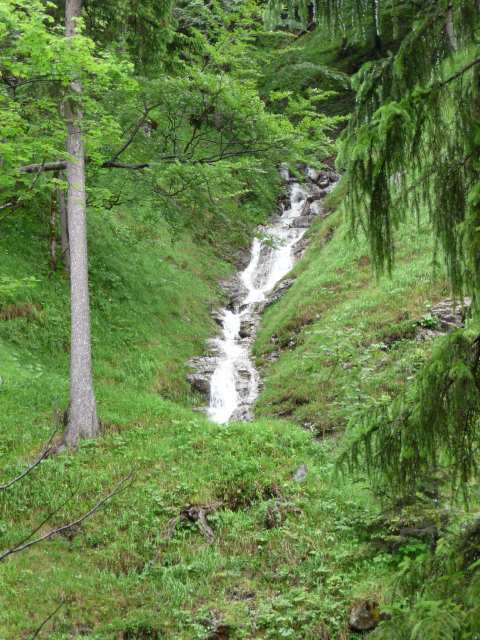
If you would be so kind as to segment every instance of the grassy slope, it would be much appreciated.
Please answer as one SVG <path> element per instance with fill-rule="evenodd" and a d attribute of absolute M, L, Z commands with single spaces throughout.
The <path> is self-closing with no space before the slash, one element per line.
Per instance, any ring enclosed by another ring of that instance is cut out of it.
<path fill-rule="evenodd" d="M 432 255 L 428 229 L 411 227 L 403 229 L 397 251 L 397 265 L 391 277 L 384 277 L 377 281 L 372 272 L 365 238 L 351 239 L 342 211 L 338 211 L 322 220 L 318 220 L 309 232 L 311 241 L 307 255 L 294 269 L 295 283 L 284 297 L 265 313 L 256 346 L 257 361 L 264 369 L 266 384 L 259 402 L 259 413 L 290 417 L 322 433 L 332 431 L 344 426 L 351 416 L 371 405 L 382 395 L 394 396 L 423 359 L 430 345 L 414 341 L 415 324 L 428 314 L 428 307 L 446 295 L 444 280 L 433 278 Z M 269 364 L 272 353 L 281 356 L 275 363 Z"/>
<path fill-rule="evenodd" d="M 51 521 L 55 526 L 83 512 L 131 469 L 136 473 L 133 485 L 71 536 L 62 536 L 8 560 L 0 568 L 0 639 L 27 638 L 61 599 L 66 603 L 42 634 L 51 638 L 207 638 L 219 618 L 232 627 L 232 638 L 321 638 L 326 625 L 336 638 L 356 637 L 346 632 L 346 612 L 353 599 L 366 596 L 382 597 L 389 580 L 409 551 L 392 556 L 370 546 L 366 532 L 378 515 L 378 508 L 362 483 L 340 482 L 332 475 L 337 442 L 319 442 L 295 423 L 309 423 L 317 431 L 335 430 L 380 394 L 391 393 L 411 375 L 429 347 L 411 340 L 412 320 L 423 316 L 427 305 L 443 295 L 442 282 L 432 283 L 427 233 L 404 235 L 399 251 L 400 265 L 392 280 L 373 280 L 363 241 L 352 245 L 339 211 L 312 228 L 309 252 L 295 270 L 297 282 L 282 300 L 266 312 L 255 351 L 261 365 L 270 350 L 281 350 L 280 360 L 265 370 L 265 389 L 259 402 L 259 413 L 289 415 L 295 422 L 265 418 L 227 428 L 210 424 L 187 407 L 194 401 L 184 380 L 186 359 L 202 349 L 204 339 L 214 331 L 208 309 L 219 300 L 215 282 L 230 270 L 207 245 L 185 238 L 172 247 L 165 229 L 149 242 L 139 242 L 133 217 L 91 218 L 91 239 L 95 362 L 99 407 L 107 431 L 98 441 L 84 443 L 76 454 L 49 458 L 31 477 L 0 496 L 0 543 L 5 549 L 74 493 Z M 2 233 L 1 274 L 18 277 L 36 275 L 41 281 L 36 289 L 19 291 L 1 301 L 42 305 L 31 317 L 0 322 L 3 480 L 13 476 L 50 435 L 54 410 L 64 408 L 67 397 L 68 306 L 65 278 L 60 274 L 48 278 L 43 227 L 33 220 L 29 226 L 12 224 Z M 180 524 L 170 536 L 169 525 L 183 508 L 191 504 L 217 506 L 209 521 L 215 532 L 215 543 L 209 545 L 194 524 Z M 303 462 L 309 471 L 303 483 L 291 481 L 292 474 Z"/>
<path fill-rule="evenodd" d="M 103 229 L 101 248 L 92 236 L 97 390 L 106 432 L 96 443 L 84 443 L 78 453 L 49 459 L 28 479 L 2 496 L 2 547 L 8 547 L 50 511 L 75 494 L 51 521 L 58 525 L 84 511 L 128 472 L 135 470 L 135 484 L 72 536 L 59 537 L 2 564 L 0 638 L 26 638 L 62 598 L 66 603 L 49 627 L 48 637 L 64 639 L 81 633 L 88 638 L 207 638 L 217 618 L 232 626 L 234 638 L 319 637 L 324 624 L 343 638 L 347 607 L 358 596 L 380 596 L 399 558 L 380 554 L 366 542 L 365 529 L 378 515 L 378 509 L 361 484 L 340 484 L 332 475 L 336 443 L 319 442 L 290 422 L 266 419 L 227 428 L 213 425 L 177 402 L 188 403 L 183 364 L 213 330 L 207 310 L 218 299 L 214 282 L 229 270 L 206 247 L 184 240 L 180 248 L 160 241 L 124 248 Z M 267 375 L 259 412 L 269 414 L 287 406 L 295 419 L 312 421 L 320 428 L 338 424 L 358 400 L 387 370 L 395 381 L 405 378 L 420 349 L 414 341 L 396 342 L 388 353 L 377 346 L 387 335 L 400 307 L 416 317 L 429 299 L 430 267 L 422 236 L 408 239 L 402 251 L 405 264 L 395 280 L 376 287 L 366 264 L 364 245 L 351 245 L 338 212 L 312 229 L 312 243 L 305 258 L 296 268 L 297 281 L 285 298 L 267 312 L 257 346 L 259 357 L 271 348 L 270 336 L 276 332 L 280 343 L 296 340 L 296 349 L 288 348 Z M 2 322 L 3 382 L 2 386 L 4 479 L 14 475 L 50 432 L 53 408 L 65 406 L 67 390 L 66 315 L 65 283 L 61 275 L 44 279 L 39 287 L 15 297 L 42 305 L 36 316 Z M 15 244 L 14 227 L 4 241 L 11 251 L 4 254 L 3 274 L 28 275 L 45 260 L 42 244 Z M 169 538 L 169 522 L 191 504 L 218 506 L 210 521 L 217 539 L 210 546 L 193 524 L 180 524 Z M 303 483 L 291 481 L 292 472 L 303 462 L 309 471 Z M 353 368 L 339 366 L 352 360 Z M 334 228 L 333 240 L 324 241 Z"/>

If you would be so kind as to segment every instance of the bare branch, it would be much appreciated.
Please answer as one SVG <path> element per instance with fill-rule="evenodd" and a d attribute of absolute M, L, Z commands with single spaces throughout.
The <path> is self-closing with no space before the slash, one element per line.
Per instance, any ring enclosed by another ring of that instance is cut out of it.
<path fill-rule="evenodd" d="M 35 539 L 20 543 L 0 554 L 0 562 L 12 555 L 18 553 L 44 541 L 48 540 L 57 535 L 76 527 L 90 517 L 102 507 L 106 503 L 125 489 L 131 482 L 133 477 L 133 473 L 131 473 L 121 480 L 111 492 L 99 501 L 87 512 L 75 520 L 71 522 L 51 530 Z M 47 518 L 50 519 L 51 515 Z"/>
<path fill-rule="evenodd" d="M 8 482 L 0 486 L 0 491 L 3 491 L 7 489 L 17 482 L 21 480 L 37 467 L 48 455 L 52 450 L 52 442 L 54 437 L 57 432 L 55 430 L 50 437 L 42 454 L 38 458 L 35 462 L 28 467 L 19 475 Z"/>
<path fill-rule="evenodd" d="M 38 637 L 42 630 L 45 626 L 58 612 L 64 605 L 66 601 L 62 601 L 42 622 L 37 628 L 34 632 L 30 639 L 30 640 L 34 640 Z"/>
<path fill-rule="evenodd" d="M 227 142 L 221 150 L 220 153 L 215 156 L 193 159 L 190 154 L 186 155 L 175 153 L 167 155 L 161 156 L 153 162 L 131 163 L 126 163 L 118 162 L 116 159 L 127 147 L 134 139 L 131 135 L 131 140 L 114 155 L 112 159 L 106 161 L 99 165 L 100 168 L 114 168 L 132 170 L 141 170 L 149 168 L 156 164 L 164 162 L 178 162 L 182 164 L 211 164 L 232 157 L 236 157 L 248 155 L 257 155 L 279 147 L 278 142 L 270 144 L 262 148 L 248 147 L 242 142 L 243 149 L 226 153 L 224 148 L 234 146 L 238 143 L 234 141 Z M 22 173 L 39 173 L 51 171 L 60 171 L 66 169 L 67 161 L 45 162 L 42 164 L 32 164 L 23 166 L 18 169 Z M 196 133 L 194 138 L 188 141 L 185 151 L 189 148 L 197 137 Z M 208 138 L 203 140 L 209 142 Z M 259 142 L 256 140 L 251 143 Z M 88 157 L 86 161 L 88 164 Z"/>
<path fill-rule="evenodd" d="M 26 165 L 19 168 L 20 173 L 34 173 L 39 172 L 60 171 L 65 170 L 67 165 L 67 161 L 58 161 L 54 162 L 48 162 L 41 164 L 36 164 Z"/>
<path fill-rule="evenodd" d="M 438 87 L 443 87 L 449 83 L 459 78 L 460 77 L 472 68 L 478 64 L 480 64 L 480 58 L 478 58 L 473 60 L 458 71 L 446 79 L 438 83 Z"/>

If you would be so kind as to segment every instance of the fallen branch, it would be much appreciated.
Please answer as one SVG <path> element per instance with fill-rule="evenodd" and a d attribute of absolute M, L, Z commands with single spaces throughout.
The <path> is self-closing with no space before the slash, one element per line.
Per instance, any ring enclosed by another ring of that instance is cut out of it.
<path fill-rule="evenodd" d="M 208 505 L 193 505 L 183 508 L 179 515 L 171 519 L 168 523 L 166 537 L 170 538 L 173 534 L 177 526 L 182 522 L 191 522 L 196 524 L 200 532 L 209 544 L 213 543 L 215 537 L 214 533 L 207 520 L 207 516 L 217 510 L 224 503 L 220 502 L 215 502 Z"/>
<path fill-rule="evenodd" d="M 30 640 L 35 640 L 39 635 L 42 630 L 45 626 L 58 612 L 64 605 L 65 603 L 63 600 L 55 609 L 55 610 L 50 613 L 42 622 L 37 628 L 34 632 L 32 636 L 31 635 Z"/>
<path fill-rule="evenodd" d="M 122 479 L 110 493 L 99 501 L 87 512 L 77 519 L 71 522 L 51 530 L 41 536 L 32 540 L 28 540 L 43 524 L 51 518 L 53 514 L 51 514 L 27 538 L 28 542 L 23 541 L 20 543 L 0 554 L 0 562 L 4 560 L 11 555 L 18 553 L 60 534 L 77 527 L 101 508 L 107 502 L 124 490 L 130 484 L 134 473 L 130 473 L 129 475 Z"/>
<path fill-rule="evenodd" d="M 37 467 L 49 454 L 53 449 L 52 441 L 53 441 L 54 436 L 58 432 L 54 431 L 48 441 L 46 447 L 43 452 L 35 462 L 28 467 L 19 475 L 8 482 L 0 486 L 0 491 L 3 491 L 7 489 L 17 482 L 21 480 Z"/>

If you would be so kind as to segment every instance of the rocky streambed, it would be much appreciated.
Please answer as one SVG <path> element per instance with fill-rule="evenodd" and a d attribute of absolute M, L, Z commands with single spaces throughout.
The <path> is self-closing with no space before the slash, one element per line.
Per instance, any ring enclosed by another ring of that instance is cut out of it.
<path fill-rule="evenodd" d="M 260 390 L 260 378 L 252 360 L 251 353 L 256 331 L 263 311 L 268 305 L 278 300 L 294 281 L 285 277 L 306 249 L 305 233 L 315 217 L 326 215 L 322 201 L 338 180 L 338 175 L 331 171 L 316 171 L 309 168 L 305 169 L 305 181 L 300 182 L 291 175 L 287 167 L 282 167 L 281 175 L 285 185 L 285 195 L 280 199 L 279 213 L 271 219 L 269 225 L 260 227 L 253 241 L 246 266 L 230 280 L 221 284 L 228 296 L 227 305 L 212 314 L 220 329 L 219 335 L 209 341 L 207 354 L 189 361 L 193 372 L 188 376 L 192 386 L 203 393 L 208 399 L 208 405 L 205 410 L 210 419 L 218 423 L 252 419 L 254 404 Z"/>

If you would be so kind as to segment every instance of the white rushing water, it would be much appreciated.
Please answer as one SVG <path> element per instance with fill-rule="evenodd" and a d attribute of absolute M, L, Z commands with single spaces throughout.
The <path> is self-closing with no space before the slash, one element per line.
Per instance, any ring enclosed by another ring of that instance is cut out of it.
<path fill-rule="evenodd" d="M 293 223 L 302 213 L 308 193 L 300 184 L 294 183 L 290 188 L 290 199 L 289 208 L 284 210 L 278 221 L 266 228 L 262 239 L 255 238 L 252 245 L 249 265 L 240 275 L 240 279 L 246 291 L 244 296 L 233 310 L 225 309 L 221 310 L 222 335 L 214 341 L 215 350 L 218 354 L 218 361 L 210 382 L 210 403 L 208 409 L 208 415 L 213 422 L 222 423 L 241 417 L 235 414 L 242 408 L 251 406 L 258 395 L 259 378 L 250 356 L 251 339 L 241 337 L 242 322 L 255 321 L 255 314 L 261 304 L 276 285 L 293 267 L 295 260 L 294 252 L 295 246 L 305 233 L 306 228 L 294 228 Z"/>

